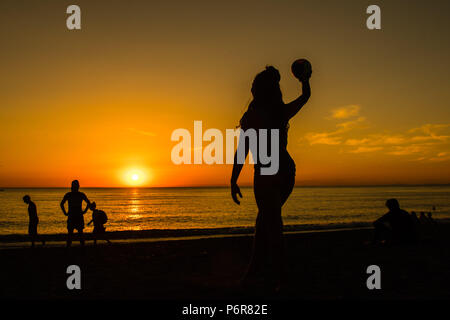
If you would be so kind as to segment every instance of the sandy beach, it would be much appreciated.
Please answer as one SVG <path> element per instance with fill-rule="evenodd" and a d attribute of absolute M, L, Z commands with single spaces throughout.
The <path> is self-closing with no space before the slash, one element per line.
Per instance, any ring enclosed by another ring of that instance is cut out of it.
<path fill-rule="evenodd" d="M 203 300 L 244 299 L 248 298 L 285 300 L 300 299 L 434 299 L 449 298 L 450 270 L 450 223 L 439 223 L 438 228 L 417 246 L 401 246 L 389 247 L 368 245 L 364 243 L 372 238 L 372 229 L 364 229 L 287 233 L 285 237 L 289 272 L 289 281 L 282 291 L 275 294 L 262 288 L 244 289 L 239 286 L 238 281 L 244 271 L 251 252 L 252 236 L 244 234 L 168 241 L 117 241 L 111 245 L 100 245 L 93 247 L 90 241 L 85 249 L 75 246 L 69 250 L 61 246 L 26 248 L 10 248 L 0 250 L 1 298 L 14 299 L 87 299 L 98 298 L 102 299 Z M 66 267 L 73 264 L 79 265 L 82 271 L 82 289 L 70 291 L 66 287 Z M 366 267 L 374 264 L 381 268 L 381 290 L 368 290 L 366 286 Z"/>

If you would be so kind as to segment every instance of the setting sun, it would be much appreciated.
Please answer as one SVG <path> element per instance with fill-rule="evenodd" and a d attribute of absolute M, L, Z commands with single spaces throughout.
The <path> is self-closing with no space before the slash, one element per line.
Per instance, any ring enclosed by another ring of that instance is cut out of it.
<path fill-rule="evenodd" d="M 142 186 L 146 184 L 149 180 L 149 171 L 146 169 L 139 168 L 141 169 L 132 168 L 134 169 L 129 169 L 124 171 L 123 178 L 124 183 L 130 186 Z"/>

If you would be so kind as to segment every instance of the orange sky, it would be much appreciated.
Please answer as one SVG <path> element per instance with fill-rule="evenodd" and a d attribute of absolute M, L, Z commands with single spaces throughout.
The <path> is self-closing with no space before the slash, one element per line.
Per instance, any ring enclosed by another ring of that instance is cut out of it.
<path fill-rule="evenodd" d="M 382 10 L 382 31 L 369 31 L 365 26 L 365 1 L 76 1 L 82 11 L 82 31 L 67 31 L 65 8 L 71 3 L 64 1 L 6 1 L 0 3 L 1 72 L 0 83 L 0 187 L 36 186 L 67 186 L 77 177 L 83 187 L 228 185 L 231 172 L 231 165 L 174 165 L 170 160 L 171 150 L 176 143 L 170 140 L 171 133 L 178 128 L 193 130 L 193 120 L 202 120 L 205 128 L 235 128 L 251 97 L 250 90 L 252 78 L 268 64 L 279 68 L 282 78 L 281 85 L 286 102 L 299 95 L 299 85 L 290 72 L 290 65 L 295 58 L 306 57 L 313 63 L 312 98 L 290 125 L 288 149 L 297 163 L 297 185 L 333 185 L 450 183 L 450 94 L 449 65 L 450 42 L 448 37 L 450 5 L 448 1 L 434 1 L 432 5 L 417 1 L 377 1 Z M 252 168 L 247 166 L 240 180 L 241 184 L 251 184 Z M 137 182 L 130 179 L 133 174 L 139 174 Z"/>

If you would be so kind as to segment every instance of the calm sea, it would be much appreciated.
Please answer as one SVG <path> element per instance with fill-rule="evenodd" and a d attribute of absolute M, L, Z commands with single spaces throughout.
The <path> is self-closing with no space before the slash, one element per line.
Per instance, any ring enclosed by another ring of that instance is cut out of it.
<path fill-rule="evenodd" d="M 232 202 L 228 188 L 162 188 L 140 189 L 82 189 L 91 201 L 96 201 L 98 208 L 105 211 L 109 218 L 106 230 L 113 231 L 134 230 L 212 228 L 254 226 L 257 211 L 252 188 L 241 188 L 244 197 L 239 207 Z M 296 187 L 283 210 L 283 217 L 285 225 L 326 225 L 359 223 L 372 221 L 385 212 L 384 201 L 389 198 L 397 198 L 403 208 L 409 211 L 431 211 L 432 206 L 436 206 L 435 218 L 450 218 L 450 186 L 391 186 L 387 187 Z M 66 233 L 66 218 L 59 209 L 59 204 L 67 189 L 6 189 L 0 193 L 0 234 L 26 234 L 28 222 L 27 207 L 22 201 L 23 195 L 29 194 L 36 203 L 40 220 L 39 233 Z M 84 218 L 87 223 L 90 219 L 90 210 Z"/>

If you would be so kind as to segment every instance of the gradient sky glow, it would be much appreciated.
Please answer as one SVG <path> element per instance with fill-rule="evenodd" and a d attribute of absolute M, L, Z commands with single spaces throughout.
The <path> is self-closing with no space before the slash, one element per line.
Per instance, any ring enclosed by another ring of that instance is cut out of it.
<path fill-rule="evenodd" d="M 315 1 L 311 0 L 205 1 L 30 1 L 2 0 L 0 4 L 0 150 L 0 187 L 35 186 L 68 186 L 75 177 L 86 187 L 228 185 L 232 165 L 174 165 L 170 158 L 172 148 L 176 143 L 170 140 L 171 132 L 179 127 L 193 130 L 193 120 L 202 120 L 205 128 L 235 128 L 251 98 L 250 88 L 253 77 L 268 64 L 280 69 L 285 102 L 298 96 L 300 86 L 290 72 L 290 65 L 296 58 L 307 57 L 313 64 L 312 99 L 290 123 L 288 149 L 297 164 L 297 185 L 342 185 L 450 183 L 450 36 L 450 1 Z M 369 31 L 365 25 L 367 5 L 377 3 L 382 9 L 382 31 Z M 82 9 L 82 31 L 69 31 L 66 27 L 66 6 L 77 3 Z M 253 168 L 247 165 L 240 180 L 241 185 L 251 184 Z M 135 174 L 139 175 L 140 184 L 129 177 Z"/>

